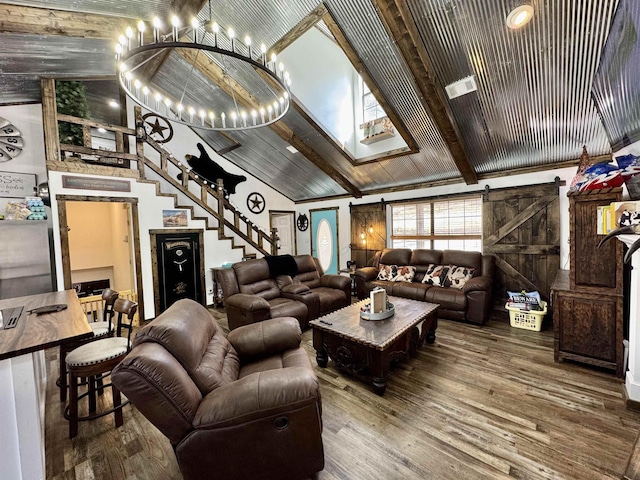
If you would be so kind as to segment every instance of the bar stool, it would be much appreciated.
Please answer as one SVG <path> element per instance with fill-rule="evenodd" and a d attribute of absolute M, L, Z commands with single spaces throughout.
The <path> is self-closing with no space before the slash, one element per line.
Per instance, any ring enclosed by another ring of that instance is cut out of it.
<path fill-rule="evenodd" d="M 98 339 L 80 346 L 68 354 L 66 358 L 66 366 L 69 373 L 70 399 L 64 415 L 69 421 L 69 436 L 73 439 L 78 433 L 78 421 L 92 420 L 114 412 L 116 428 L 123 424 L 122 407 L 129 402 L 121 403 L 121 396 L 119 390 L 111 384 L 104 385 L 104 387 L 112 386 L 113 407 L 100 413 L 96 413 L 96 386 L 97 382 L 108 375 L 111 371 L 126 355 L 130 349 L 130 341 L 133 319 L 137 310 L 138 303 L 118 297 L 113 306 L 113 311 L 117 313 L 116 336 Z M 89 403 L 88 416 L 78 417 L 78 401 L 85 396 L 89 396 Z M 79 396 L 78 392 L 79 380 L 85 376 L 88 380 L 88 391 Z M 128 331 L 126 338 L 120 336 L 124 328 Z M 128 323 L 123 323 L 123 314 L 128 319 Z M 107 328 L 111 329 L 111 317 Z"/>
<path fill-rule="evenodd" d="M 60 375 L 56 383 L 60 389 L 60 401 L 64 403 L 67 399 L 67 378 L 66 357 L 68 353 L 82 345 L 100 338 L 113 335 L 113 325 L 110 321 L 114 314 L 113 310 L 113 306 L 120 293 L 116 291 L 108 288 L 103 290 L 102 297 L 104 301 L 103 314 L 103 321 L 88 322 L 93 332 L 93 336 L 88 339 L 62 344 L 59 351 L 59 371 Z"/>

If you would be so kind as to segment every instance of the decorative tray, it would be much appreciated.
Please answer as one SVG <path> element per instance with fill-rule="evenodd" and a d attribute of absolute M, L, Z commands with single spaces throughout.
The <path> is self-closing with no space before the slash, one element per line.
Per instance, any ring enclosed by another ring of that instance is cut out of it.
<path fill-rule="evenodd" d="M 370 308 L 369 304 L 364 307 L 366 310 L 360 309 L 360 317 L 365 320 L 375 321 L 384 320 L 391 317 L 395 314 L 395 309 L 393 304 L 387 302 L 387 310 L 377 313 L 370 313 L 369 308 Z"/>

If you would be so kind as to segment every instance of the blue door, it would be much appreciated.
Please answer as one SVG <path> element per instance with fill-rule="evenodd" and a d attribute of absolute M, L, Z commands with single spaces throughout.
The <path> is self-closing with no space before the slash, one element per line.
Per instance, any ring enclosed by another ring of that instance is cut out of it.
<path fill-rule="evenodd" d="M 333 274 L 337 274 L 339 262 L 338 251 L 337 209 L 328 209 L 326 210 L 311 210 L 311 248 L 312 256 L 316 257 L 325 273 Z"/>

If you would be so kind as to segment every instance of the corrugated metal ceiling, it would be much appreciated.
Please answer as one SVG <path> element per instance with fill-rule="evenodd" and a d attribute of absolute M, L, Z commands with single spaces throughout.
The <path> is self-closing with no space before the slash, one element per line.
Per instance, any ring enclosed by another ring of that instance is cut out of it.
<path fill-rule="evenodd" d="M 579 157 L 584 143 L 592 155 L 609 153 L 609 143 L 590 95 L 591 85 L 618 0 L 592 0 L 583 3 L 572 0 L 533 0 L 534 20 L 519 32 L 506 29 L 504 19 L 514 4 L 513 0 L 407 0 L 421 41 L 433 66 L 435 78 L 440 87 L 471 74 L 476 76 L 479 91 L 448 102 L 471 165 L 479 175 L 524 167 L 545 166 Z M 361 191 L 461 179 L 446 144 L 429 112 L 425 110 L 412 73 L 389 36 L 371 0 L 328 0 L 324 2 L 381 91 L 419 146 L 420 152 L 361 166 L 353 166 L 293 108 L 284 122 L 318 154 Z M 112 41 L 94 39 L 2 33 L 0 45 L 0 104 L 40 100 L 38 76 L 73 77 L 112 75 L 113 71 Z M 288 154 L 285 142 L 268 128 L 231 135 L 242 145 L 225 156 L 252 174 L 259 176 L 295 201 L 344 194 L 345 190 L 332 178 L 300 154 Z M 212 18 L 224 26 L 233 25 L 240 37 L 248 33 L 256 40 L 272 46 L 321 3 L 316 0 L 291 2 L 284 0 L 219 0 L 211 2 Z M 28 6 L 126 17 L 131 19 L 170 15 L 171 2 L 79 0 L 72 1 L 36 1 L 1 2 Z M 170 58 L 155 79 L 166 88 L 180 88 L 181 59 Z M 212 88 L 204 78 L 196 78 L 188 93 L 194 96 L 211 95 Z M 199 17 L 209 18 L 209 5 L 205 3 Z M 99 98 L 92 92 L 92 102 Z M 216 134 L 209 134 L 215 144 Z"/>

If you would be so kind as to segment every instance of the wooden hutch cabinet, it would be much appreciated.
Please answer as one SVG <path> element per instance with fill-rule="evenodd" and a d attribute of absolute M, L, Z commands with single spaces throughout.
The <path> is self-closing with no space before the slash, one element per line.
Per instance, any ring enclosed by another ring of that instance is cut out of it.
<path fill-rule="evenodd" d="M 556 361 L 567 359 L 614 370 L 618 376 L 623 377 L 623 244 L 616 240 L 611 240 L 598 249 L 598 243 L 605 236 L 597 234 L 597 207 L 621 200 L 622 188 L 615 188 L 568 193 L 570 208 L 570 271 L 560 270 L 552 287 L 554 326 L 554 357 Z"/>

